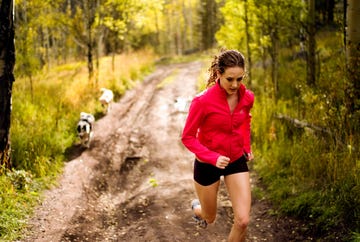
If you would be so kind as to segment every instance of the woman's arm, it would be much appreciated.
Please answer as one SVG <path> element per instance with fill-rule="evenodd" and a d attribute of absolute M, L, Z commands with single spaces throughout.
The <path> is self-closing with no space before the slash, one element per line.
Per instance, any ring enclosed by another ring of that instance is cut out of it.
<path fill-rule="evenodd" d="M 251 124 L 252 116 L 250 112 L 251 108 L 253 107 L 254 99 L 254 94 L 251 92 L 247 90 L 246 93 L 245 98 L 247 98 L 247 117 L 241 127 L 241 131 L 243 135 L 244 139 L 244 152 L 247 156 L 248 161 L 249 160 L 253 159 L 253 157 L 251 147 Z"/>
<path fill-rule="evenodd" d="M 198 137 L 197 139 L 198 130 L 202 122 L 205 117 L 204 107 L 199 98 L 195 98 L 191 103 L 187 119 L 183 130 L 182 137 L 182 142 L 187 149 L 196 155 L 197 158 L 204 162 L 211 164 L 215 166 L 218 158 L 219 154 L 210 150 L 199 142 Z"/>

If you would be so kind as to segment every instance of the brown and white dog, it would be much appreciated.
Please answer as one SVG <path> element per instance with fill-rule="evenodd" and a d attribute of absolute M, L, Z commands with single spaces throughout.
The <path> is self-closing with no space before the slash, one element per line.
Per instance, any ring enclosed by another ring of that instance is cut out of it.
<path fill-rule="evenodd" d="M 99 89 L 101 90 L 102 94 L 99 99 L 100 102 L 105 109 L 105 113 L 108 113 L 110 111 L 112 102 L 113 102 L 113 98 L 114 96 L 112 91 L 108 89 L 104 88 Z"/>
<path fill-rule="evenodd" d="M 93 134 L 93 127 L 95 120 L 94 116 L 91 114 L 83 112 L 81 112 L 80 115 L 80 119 L 77 125 L 77 132 L 81 142 L 81 145 L 87 148 L 89 148 Z"/>

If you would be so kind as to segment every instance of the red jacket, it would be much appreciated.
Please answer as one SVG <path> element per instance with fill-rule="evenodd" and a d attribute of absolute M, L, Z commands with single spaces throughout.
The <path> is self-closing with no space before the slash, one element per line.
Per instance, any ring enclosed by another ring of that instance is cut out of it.
<path fill-rule="evenodd" d="M 229 157 L 231 163 L 242 156 L 244 152 L 251 153 L 250 140 L 250 128 L 251 116 L 250 111 L 254 102 L 254 94 L 250 91 L 246 89 L 242 84 L 239 89 L 239 103 L 231 114 L 227 100 L 227 95 L 225 90 L 218 83 L 196 96 L 192 101 L 182 135 L 182 142 L 191 152 L 195 154 L 198 159 L 209 164 L 216 165 L 217 158 L 221 155 Z"/>

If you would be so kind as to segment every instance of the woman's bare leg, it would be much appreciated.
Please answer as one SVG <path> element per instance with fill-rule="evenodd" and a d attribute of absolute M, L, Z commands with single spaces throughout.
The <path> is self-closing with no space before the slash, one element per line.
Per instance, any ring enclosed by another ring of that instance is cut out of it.
<path fill-rule="evenodd" d="M 225 183 L 227 187 L 232 205 L 233 210 L 234 214 L 234 223 L 228 238 L 228 242 L 240 242 L 245 241 L 247 226 L 249 222 L 250 217 L 251 197 L 250 180 L 249 176 L 249 172 L 244 172 L 240 173 L 236 173 L 225 177 Z"/>
<path fill-rule="evenodd" d="M 198 216 L 205 220 L 206 220 L 207 223 L 213 223 L 216 217 L 217 209 L 217 195 L 219 187 L 220 181 L 220 180 L 208 186 L 205 186 L 201 185 L 195 181 L 195 189 L 199 200 L 201 205 L 194 208 L 194 213 Z"/>

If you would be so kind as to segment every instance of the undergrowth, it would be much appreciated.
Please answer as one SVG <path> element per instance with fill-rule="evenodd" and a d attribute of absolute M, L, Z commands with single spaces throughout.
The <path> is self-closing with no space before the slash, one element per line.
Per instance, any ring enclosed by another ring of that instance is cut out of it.
<path fill-rule="evenodd" d="M 131 88 L 153 69 L 155 57 L 151 51 L 142 51 L 136 53 L 120 55 L 113 57 L 105 57 L 100 60 L 99 70 L 89 82 L 86 63 L 78 62 L 55 67 L 49 71 L 45 70 L 30 79 L 25 77 L 16 78 L 14 85 L 12 98 L 13 102 L 11 128 L 12 170 L 8 171 L 0 167 L 0 241 L 12 241 L 18 239 L 21 235 L 27 219 L 31 214 L 34 207 L 41 198 L 41 191 L 55 184 L 57 175 L 61 172 L 66 158 L 66 150 L 78 142 L 76 128 L 79 116 L 82 111 L 94 114 L 97 119 L 105 113 L 98 100 L 100 96 L 100 88 L 105 87 L 113 90 L 116 99 L 120 98 L 127 89 Z"/>
<path fill-rule="evenodd" d="M 311 88 L 306 85 L 304 73 L 305 67 L 303 60 L 285 56 L 281 63 L 279 84 L 281 96 L 275 102 L 263 86 L 264 82 L 261 70 L 254 71 L 255 93 L 256 101 L 253 109 L 252 140 L 256 158 L 254 166 L 266 187 L 266 193 L 281 213 L 297 217 L 305 221 L 308 225 L 308 229 L 314 236 L 325 240 L 358 241 L 360 230 L 360 169 L 359 144 L 353 141 L 359 139 L 359 132 L 350 132 L 345 123 L 349 122 L 344 104 L 346 80 L 344 76 L 344 53 L 339 53 L 338 47 L 325 42 L 328 40 L 324 38 L 319 43 L 319 58 L 321 58 L 321 68 L 316 88 Z M 289 120 L 278 118 L 280 114 L 310 125 L 301 128 Z"/>
<path fill-rule="evenodd" d="M 346 125 L 344 103 L 345 94 L 344 59 L 331 42 L 319 42 L 319 55 L 322 61 L 317 88 L 308 88 L 305 81 L 305 66 L 303 60 L 291 57 L 286 51 L 282 55 L 279 73 L 279 96 L 276 102 L 272 99 L 271 90 L 265 88 L 269 82 L 269 73 L 261 69 L 253 70 L 252 88 L 255 93 L 255 103 L 252 113 L 252 145 L 255 155 L 254 167 L 260 176 L 266 188 L 262 194 L 272 200 L 280 212 L 305 220 L 311 233 L 326 240 L 359 241 L 360 235 L 360 170 L 359 147 L 355 141 L 359 139 L 359 133 L 349 133 Z M 144 52 L 130 55 L 103 58 L 100 63 L 100 70 L 92 81 L 87 80 L 86 63 L 75 63 L 56 67 L 48 72 L 43 72 L 32 78 L 32 91 L 28 79 L 18 78 L 14 85 L 11 136 L 13 170 L 8 172 L 0 167 L 0 240 L 15 240 L 21 236 L 21 230 L 26 224 L 26 220 L 31 214 L 33 206 L 41 199 L 41 191 L 54 183 L 56 176 L 62 169 L 66 149 L 77 142 L 75 128 L 80 111 L 95 113 L 96 118 L 101 117 L 103 111 L 97 100 L 100 87 L 107 87 L 113 90 L 116 98 L 120 98 L 126 90 L 133 87 L 143 75 L 150 71 L 155 58 L 151 53 Z M 297 128 L 290 123 L 277 118 L 279 113 L 323 128 L 326 132 L 321 134 L 310 128 Z M 200 74 L 199 89 L 205 89 L 206 69 Z"/>

